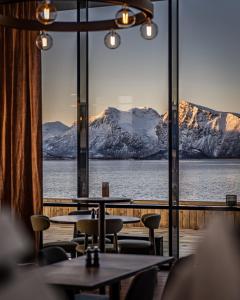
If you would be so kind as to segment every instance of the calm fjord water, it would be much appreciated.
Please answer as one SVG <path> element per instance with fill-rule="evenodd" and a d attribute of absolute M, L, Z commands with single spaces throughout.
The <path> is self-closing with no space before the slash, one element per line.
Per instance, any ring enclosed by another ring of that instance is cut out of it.
<path fill-rule="evenodd" d="M 101 196 L 101 184 L 104 180 L 110 183 L 110 193 L 114 196 L 127 196 L 133 199 L 162 200 L 168 199 L 168 161 L 135 160 L 90 160 L 90 196 Z M 181 200 L 220 201 L 225 201 L 225 194 L 237 194 L 240 200 L 240 159 L 236 160 L 229 160 L 184 160 L 180 162 L 180 196 Z M 44 161 L 43 165 L 44 177 L 44 197 L 54 198 L 57 197 L 64 198 L 77 196 L 77 166 L 76 161 Z"/>

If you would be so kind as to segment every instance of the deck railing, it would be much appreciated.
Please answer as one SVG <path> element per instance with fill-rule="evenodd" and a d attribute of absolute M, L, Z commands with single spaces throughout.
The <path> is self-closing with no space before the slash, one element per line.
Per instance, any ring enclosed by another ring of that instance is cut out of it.
<path fill-rule="evenodd" d="M 174 208 L 175 209 L 179 210 L 179 225 L 180 229 L 192 229 L 196 230 L 204 228 L 209 222 L 212 219 L 217 215 L 221 214 L 236 224 L 240 224 L 240 206 L 232 207 L 228 207 L 222 202 L 198 201 L 181 201 L 180 205 Z M 146 213 L 161 213 L 161 227 L 168 228 L 168 215 L 169 207 L 167 201 L 138 200 L 130 204 L 121 204 L 107 205 L 107 209 L 111 214 L 120 215 L 124 215 L 140 217 Z M 87 204 L 80 204 L 74 203 L 69 199 L 48 199 L 44 199 L 44 204 L 43 213 L 50 217 L 60 215 L 66 215 L 71 211 L 85 207 L 91 207 Z M 134 226 L 136 227 L 143 226 L 141 223 L 128 225 L 129 227 Z"/>

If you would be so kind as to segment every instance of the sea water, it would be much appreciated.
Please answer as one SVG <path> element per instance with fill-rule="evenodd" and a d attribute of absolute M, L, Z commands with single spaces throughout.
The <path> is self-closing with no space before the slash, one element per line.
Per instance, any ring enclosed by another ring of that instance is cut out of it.
<path fill-rule="evenodd" d="M 110 192 L 112 196 L 127 197 L 138 200 L 142 199 L 147 200 L 168 200 L 168 160 L 90 160 L 89 165 L 89 182 L 90 196 L 101 196 L 101 182 L 109 182 L 110 186 Z M 212 159 L 210 160 L 180 160 L 180 199 L 192 201 L 225 201 L 225 194 L 237 194 L 240 200 L 240 160 L 231 159 L 217 160 Z M 43 183 L 44 197 L 55 198 L 55 197 L 66 198 L 77 197 L 77 166 L 76 161 L 53 160 L 55 161 L 43 161 Z"/>

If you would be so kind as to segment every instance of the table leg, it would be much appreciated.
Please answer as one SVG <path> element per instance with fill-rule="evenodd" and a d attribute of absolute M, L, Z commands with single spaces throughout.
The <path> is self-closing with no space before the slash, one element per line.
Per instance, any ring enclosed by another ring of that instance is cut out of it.
<path fill-rule="evenodd" d="M 101 287 L 99 290 L 100 295 L 106 295 L 106 288 L 105 287 Z"/>
<path fill-rule="evenodd" d="M 104 253 L 105 251 L 105 234 L 106 230 L 105 225 L 105 203 L 99 203 L 99 247 L 101 252 Z"/>
<path fill-rule="evenodd" d="M 121 285 L 119 281 L 118 283 L 116 283 L 110 286 L 110 299 L 113 300 L 120 300 L 120 293 Z"/>

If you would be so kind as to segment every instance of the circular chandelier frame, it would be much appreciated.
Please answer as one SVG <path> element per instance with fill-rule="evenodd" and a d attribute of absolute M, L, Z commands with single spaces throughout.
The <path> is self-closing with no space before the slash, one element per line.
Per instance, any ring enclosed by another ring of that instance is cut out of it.
<path fill-rule="evenodd" d="M 0 25 L 16 29 L 25 30 L 36 31 L 71 32 L 83 32 L 102 31 L 106 31 L 114 29 L 119 29 L 116 23 L 115 19 L 107 20 L 96 21 L 82 22 L 55 22 L 49 25 L 45 25 L 40 23 L 36 20 L 22 19 L 16 18 L 9 16 L 0 15 Z M 153 3 L 149 0 L 123 0 L 125 1 L 117 0 L 99 0 L 97 1 L 113 5 L 121 5 L 126 4 L 129 8 L 133 8 L 139 10 L 139 12 L 135 14 L 136 20 L 135 26 L 141 25 L 149 19 L 153 19 Z M 7 3 L 20 2 L 18 1 L 10 1 Z"/>

